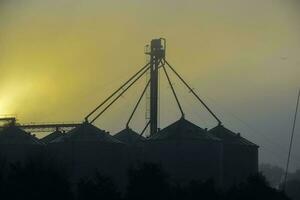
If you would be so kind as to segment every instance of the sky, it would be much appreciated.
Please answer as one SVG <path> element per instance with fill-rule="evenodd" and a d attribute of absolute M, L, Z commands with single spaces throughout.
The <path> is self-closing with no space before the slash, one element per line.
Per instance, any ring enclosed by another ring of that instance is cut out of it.
<path fill-rule="evenodd" d="M 167 39 L 166 59 L 187 81 L 220 118 L 225 126 L 260 145 L 260 161 L 285 166 L 297 94 L 300 84 L 300 35 L 299 12 L 300 4 L 298 0 L 208 0 L 188 0 L 184 1 L 174 0 L 129 0 L 125 1 L 109 0 L 62 0 L 58 1 L 42 0 L 19 1 L 15 0 L 0 0 L 0 115 L 15 115 L 20 123 L 39 122 L 81 122 L 87 114 L 133 74 L 145 64 L 147 59 L 144 53 L 144 47 L 154 38 L 163 37 Z M 146 82 L 145 78 L 140 81 L 111 108 L 94 123 L 99 127 L 109 131 L 113 134 L 125 127 L 126 122 L 134 105 Z M 211 128 L 217 124 L 203 107 L 191 95 L 175 76 L 171 74 L 171 78 L 188 119 L 203 128 Z M 160 78 L 160 128 L 164 127 L 178 119 L 180 115 L 162 72 Z M 291 161 L 291 169 L 300 168 L 300 122 L 298 119 L 295 135 L 294 146 Z M 145 124 L 145 112 L 146 102 L 143 101 L 130 126 L 139 132 Z"/>

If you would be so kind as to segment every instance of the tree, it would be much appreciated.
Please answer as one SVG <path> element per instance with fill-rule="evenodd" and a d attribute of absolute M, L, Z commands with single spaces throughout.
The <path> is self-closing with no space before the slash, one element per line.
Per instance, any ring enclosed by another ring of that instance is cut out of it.
<path fill-rule="evenodd" d="M 78 200 L 103 200 L 117 200 L 121 199 L 120 194 L 117 190 L 117 188 L 113 182 L 111 178 L 101 175 L 98 171 L 95 176 L 95 178 L 91 179 L 92 178 L 85 179 L 81 179 L 78 184 L 77 191 L 77 196 Z"/>
<path fill-rule="evenodd" d="M 248 200 L 263 200 L 267 199 L 278 200 L 289 200 L 289 199 L 283 192 L 278 190 L 271 187 L 264 176 L 261 174 L 255 174 L 257 175 L 250 176 L 245 183 L 243 183 L 238 186 L 234 187 L 227 193 L 226 198 L 226 199 L 231 200 L 241 200 L 239 199 Z"/>
<path fill-rule="evenodd" d="M 5 173 L 5 170 L 7 165 L 6 164 L 5 158 L 4 160 L 1 156 L 0 158 L 0 194 L 3 194 L 5 182 L 5 175 L 4 177 Z"/>
<path fill-rule="evenodd" d="M 203 181 L 199 181 L 201 180 L 196 181 L 192 181 L 185 185 L 181 185 L 177 184 L 173 187 L 172 188 L 172 199 L 175 200 L 196 200 L 203 199 L 216 200 L 220 200 L 221 198 L 221 192 L 217 190 L 215 186 L 214 181 L 210 179 L 211 180 Z"/>
<path fill-rule="evenodd" d="M 170 186 L 168 180 L 168 176 L 159 165 L 148 163 L 143 163 L 136 168 L 132 168 L 128 171 L 129 181 L 126 195 L 126 199 L 131 200 L 151 200 L 155 199 L 158 200 L 169 199 Z"/>
<path fill-rule="evenodd" d="M 11 200 L 20 199 L 41 200 L 39 199 L 48 200 L 52 199 L 61 200 L 59 199 L 67 200 L 72 199 L 72 196 L 70 188 L 70 184 L 66 175 L 65 171 L 49 162 L 39 159 L 27 161 L 25 164 L 17 163 L 10 165 L 8 174 L 6 178 L 1 199 L 7 199 Z"/>
<path fill-rule="evenodd" d="M 291 198 L 296 200 L 300 199 L 300 180 L 294 179 L 292 180 L 288 180 L 285 187 L 285 191 L 290 198 L 291 196 Z"/>
<path fill-rule="evenodd" d="M 281 183 L 282 180 L 284 175 L 284 169 L 281 168 L 281 167 L 269 164 L 266 164 L 264 163 L 260 165 L 260 170 L 262 174 L 266 177 L 272 187 L 278 188 Z"/>

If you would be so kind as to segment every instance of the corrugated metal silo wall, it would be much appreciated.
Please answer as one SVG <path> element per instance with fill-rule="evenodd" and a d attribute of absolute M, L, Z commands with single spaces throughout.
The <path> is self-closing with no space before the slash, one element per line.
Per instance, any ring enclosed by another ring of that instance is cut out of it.
<path fill-rule="evenodd" d="M 127 145 L 127 151 L 126 160 L 127 158 L 126 172 L 131 168 L 137 167 L 139 164 L 144 162 L 144 147 L 143 143 L 138 143 L 140 144 L 133 144 Z"/>
<path fill-rule="evenodd" d="M 24 144 L 0 144 L 0 158 L 4 159 L 5 161 L 9 163 L 22 162 L 28 161 L 28 160 L 36 157 L 40 155 L 44 152 L 45 148 L 45 146 L 44 145 Z"/>
<path fill-rule="evenodd" d="M 145 146 L 145 161 L 150 162 L 161 164 L 162 166 L 171 177 L 176 181 L 185 183 L 185 182 L 193 180 L 204 180 L 213 179 L 218 186 L 221 186 L 222 182 L 222 163 L 223 147 L 220 141 L 198 140 L 172 141 L 173 140 L 163 141 L 153 141 L 149 140 Z"/>
<path fill-rule="evenodd" d="M 121 143 L 92 142 L 81 142 L 77 141 L 75 142 L 67 141 L 69 142 L 50 143 L 47 147 L 50 154 L 60 162 L 63 162 L 70 174 L 73 181 L 78 181 L 79 178 L 85 177 L 89 177 L 95 175 L 96 170 L 97 171 L 104 175 L 112 177 L 122 188 L 124 186 L 126 181 L 125 177 L 126 173 L 126 169 L 128 165 L 128 147 Z"/>
<path fill-rule="evenodd" d="M 259 147 L 255 146 L 236 144 L 224 144 L 223 168 L 224 176 L 223 175 L 224 181 L 224 185 L 225 187 L 229 187 L 233 185 L 233 184 L 237 184 L 246 180 L 249 176 L 258 172 L 258 148 Z"/>

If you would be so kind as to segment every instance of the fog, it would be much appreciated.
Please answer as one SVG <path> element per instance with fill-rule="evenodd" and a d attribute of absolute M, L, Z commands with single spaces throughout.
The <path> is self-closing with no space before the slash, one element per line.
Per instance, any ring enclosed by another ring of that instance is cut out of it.
<path fill-rule="evenodd" d="M 48 1 L 44 0 L 14 1 L 1 0 L 0 8 L 0 115 L 16 115 L 20 123 L 33 122 L 57 122 L 82 121 L 85 115 L 101 102 L 108 95 L 146 62 L 144 47 L 152 38 L 163 37 L 167 39 L 167 59 L 188 82 L 222 120 L 225 126 L 237 132 L 260 146 L 260 161 L 283 166 L 286 161 L 289 140 L 296 101 L 297 91 L 300 85 L 300 59 L 298 55 L 300 51 L 298 1 L 264 0 L 240 1 L 234 0 L 224 1 L 173 1 L 169 0 L 163 1 L 82 1 L 76 0 Z M 144 79 L 96 122 L 100 128 L 109 130 L 112 134 L 124 127 L 132 109 L 145 82 Z M 175 76 L 171 76 L 186 114 L 187 118 L 204 128 L 210 128 L 216 125 L 213 119 L 180 83 Z M 162 128 L 177 119 L 180 115 L 166 82 L 162 77 L 160 93 L 160 124 Z M 298 119 L 295 135 L 294 147 L 291 160 L 292 171 L 300 167 L 300 128 Z M 145 123 L 145 103 L 134 118 L 133 128 L 139 131 Z"/>

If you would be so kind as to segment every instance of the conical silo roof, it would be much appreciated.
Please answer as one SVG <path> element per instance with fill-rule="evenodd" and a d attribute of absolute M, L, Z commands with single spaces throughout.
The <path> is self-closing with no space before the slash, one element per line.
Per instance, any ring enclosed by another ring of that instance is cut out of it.
<path fill-rule="evenodd" d="M 46 136 L 41 139 L 40 139 L 43 143 L 47 144 L 59 137 L 63 136 L 64 134 L 64 133 L 58 130 L 55 131 Z"/>
<path fill-rule="evenodd" d="M 25 145 L 23 144 L 30 145 L 42 145 L 42 143 L 34 136 L 15 126 L 9 126 L 5 128 L 0 132 L 0 144 L 6 144 L 4 145 L 13 144 L 20 144 Z"/>
<path fill-rule="evenodd" d="M 146 140 L 145 138 L 136 132 L 129 128 L 126 128 L 122 130 L 121 131 L 114 135 L 114 137 L 123 142 L 127 144 L 132 144 L 144 141 Z"/>
<path fill-rule="evenodd" d="M 258 147 L 259 146 L 242 137 L 239 133 L 235 133 L 232 131 L 228 129 L 222 125 L 219 125 L 209 130 L 209 133 L 221 139 L 222 139 L 223 142 L 229 144 L 236 144 L 241 145 L 254 146 Z"/>
<path fill-rule="evenodd" d="M 221 140 L 217 138 L 210 134 L 204 129 L 203 129 L 187 120 L 183 118 L 182 118 L 177 121 L 163 129 L 156 134 L 151 137 L 150 140 L 210 140 L 219 141 Z"/>
<path fill-rule="evenodd" d="M 122 142 L 112 136 L 107 132 L 103 130 L 98 128 L 91 124 L 87 122 L 84 122 L 79 126 L 73 129 L 64 135 L 55 139 L 51 142 L 49 143 L 56 143 L 69 141 L 76 142 L 96 142 L 115 143 L 122 143 Z"/>

